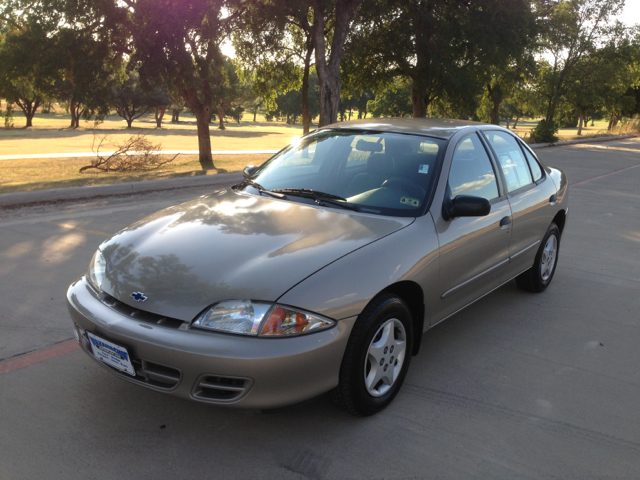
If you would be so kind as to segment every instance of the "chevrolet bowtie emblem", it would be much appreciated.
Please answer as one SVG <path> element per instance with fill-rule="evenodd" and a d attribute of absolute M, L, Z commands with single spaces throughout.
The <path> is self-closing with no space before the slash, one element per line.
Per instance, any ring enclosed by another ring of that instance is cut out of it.
<path fill-rule="evenodd" d="M 135 292 L 130 295 L 130 296 L 138 302 L 142 302 L 146 301 L 148 297 L 146 296 L 141 292 Z"/>

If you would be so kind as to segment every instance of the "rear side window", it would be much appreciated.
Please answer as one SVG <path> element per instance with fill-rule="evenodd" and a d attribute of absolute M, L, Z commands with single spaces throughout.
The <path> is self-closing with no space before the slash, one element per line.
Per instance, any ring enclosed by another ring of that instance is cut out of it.
<path fill-rule="evenodd" d="M 527 160 L 529 164 L 533 177 L 533 181 L 536 182 L 542 178 L 542 172 L 541 168 L 539 164 L 530 152 L 525 148 L 523 148 L 524 153 Z"/>
<path fill-rule="evenodd" d="M 496 153 L 505 177 L 508 192 L 512 192 L 533 182 L 529 167 L 523 155 L 522 151 L 515 138 L 510 135 L 503 132 L 495 131 L 484 131 L 486 137 Z"/>
<path fill-rule="evenodd" d="M 449 187 L 454 198 L 458 195 L 468 195 L 481 197 L 491 200 L 498 197 L 498 189 L 495 174 L 490 160 L 482 144 L 476 134 L 472 134 L 463 139 L 457 146 L 452 160 L 452 164 L 449 176 Z"/>

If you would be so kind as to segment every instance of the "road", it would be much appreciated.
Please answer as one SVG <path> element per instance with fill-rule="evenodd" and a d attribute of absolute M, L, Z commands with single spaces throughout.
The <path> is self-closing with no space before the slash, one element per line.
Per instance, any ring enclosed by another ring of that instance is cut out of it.
<path fill-rule="evenodd" d="M 515 478 L 638 478 L 640 470 L 640 198 L 640 139 L 600 144 L 586 144 L 538 150 L 544 161 L 565 169 L 571 182 L 569 220 L 562 240 L 558 270 L 551 286 L 541 295 L 521 293 L 512 282 L 425 334 L 420 354 L 414 358 L 403 389 L 389 409 L 371 418 L 354 418 L 333 407 L 326 395 L 294 407 L 266 413 L 225 409 L 182 401 L 121 381 L 99 367 L 81 351 L 75 350 L 64 297 L 68 283 L 85 272 L 94 250 L 105 238 L 132 222 L 160 209 L 208 192 L 207 187 L 0 211 L 0 479 L 171 478 L 388 479 L 450 477 Z"/>

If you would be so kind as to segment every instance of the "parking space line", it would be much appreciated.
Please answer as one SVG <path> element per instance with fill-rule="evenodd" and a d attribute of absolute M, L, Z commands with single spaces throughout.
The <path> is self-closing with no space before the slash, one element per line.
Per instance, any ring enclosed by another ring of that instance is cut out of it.
<path fill-rule="evenodd" d="M 53 222 L 45 222 L 47 223 L 58 226 L 64 228 L 76 230 L 81 232 L 94 234 L 109 237 L 113 235 L 108 233 L 99 231 L 86 229 L 72 225 Z"/>
<path fill-rule="evenodd" d="M 595 177 L 575 183 L 570 183 L 569 186 L 572 187 L 580 186 L 591 182 L 600 179 L 614 175 L 620 173 L 639 167 L 640 167 L 640 164 L 639 164 L 629 167 L 628 167 Z"/>
<path fill-rule="evenodd" d="M 31 366 L 35 364 L 55 358 L 72 352 L 80 349 L 80 347 L 75 340 L 70 340 L 39 351 L 29 353 L 7 361 L 0 363 L 0 376 L 13 371 Z"/>
<path fill-rule="evenodd" d="M 597 148 L 602 149 L 613 150 L 626 151 L 634 153 L 640 153 L 640 150 L 631 148 L 624 147 L 610 146 L 602 145 L 584 144 L 581 144 L 577 145 L 573 145 L 573 146 L 581 148 Z"/>

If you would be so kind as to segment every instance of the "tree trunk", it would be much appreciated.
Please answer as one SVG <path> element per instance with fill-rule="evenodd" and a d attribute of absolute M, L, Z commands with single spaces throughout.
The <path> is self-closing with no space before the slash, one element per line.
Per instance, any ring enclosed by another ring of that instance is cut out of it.
<path fill-rule="evenodd" d="M 70 128 L 76 128 L 76 124 L 77 108 L 74 97 L 73 99 L 72 97 L 69 104 L 69 110 L 71 117 L 71 121 Z"/>
<path fill-rule="evenodd" d="M 320 118 L 319 123 L 320 127 L 336 122 L 338 117 L 341 88 L 340 75 L 340 67 L 344 51 L 344 46 L 351 22 L 357 8 L 363 0 L 336 0 L 335 7 L 335 22 L 333 22 L 333 36 L 328 60 L 326 56 L 325 35 L 326 18 L 325 20 L 324 2 L 317 0 L 312 0 L 313 25 L 311 26 L 310 31 L 315 49 L 316 69 L 319 78 L 320 92 Z"/>
<path fill-rule="evenodd" d="M 428 104 L 426 95 L 425 94 L 425 87 L 422 82 L 418 79 L 413 78 L 412 85 L 411 98 L 413 109 L 413 118 L 422 118 L 426 117 Z M 365 112 L 365 119 L 366 117 L 366 110 Z"/>
<path fill-rule="evenodd" d="M 127 117 L 125 117 L 125 119 L 127 123 L 127 129 L 131 129 L 132 128 L 132 124 L 133 118 Z"/>
<path fill-rule="evenodd" d="M 520 116 L 516 116 L 516 119 L 513 126 L 513 130 L 514 130 L 518 127 L 517 126 Z"/>
<path fill-rule="evenodd" d="M 199 158 L 200 163 L 203 170 L 215 169 L 212 157 L 211 150 L 211 143 L 209 125 L 209 115 L 208 108 L 199 108 L 197 112 L 191 107 L 196 115 L 197 128 L 198 138 Z"/>
<path fill-rule="evenodd" d="M 211 106 L 211 98 L 209 94 L 205 96 L 204 102 L 200 102 L 197 91 L 193 89 L 185 89 L 179 92 L 196 117 L 198 137 L 199 159 L 202 169 L 207 170 L 215 168 L 211 152 L 211 143 L 209 126 Z"/>
<path fill-rule="evenodd" d="M 306 46 L 307 48 L 305 59 L 301 94 L 302 96 L 302 114 L 303 134 L 309 133 L 311 121 L 311 112 L 308 99 L 309 83 L 309 77 L 311 58 L 313 51 L 313 44 L 308 38 Z"/>
<path fill-rule="evenodd" d="M 507 116 L 505 120 L 506 120 L 506 123 L 505 128 L 509 129 L 510 122 L 512 117 L 508 116 Z"/>
<path fill-rule="evenodd" d="M 581 110 L 579 119 L 577 135 L 580 136 L 582 135 L 582 131 L 584 120 L 584 114 Z"/>
<path fill-rule="evenodd" d="M 224 123 L 224 111 L 222 108 L 218 108 L 217 113 L 218 111 L 219 123 L 218 129 L 223 130 L 225 130 L 226 129 Z"/>
<path fill-rule="evenodd" d="M 498 125 L 499 125 L 499 112 L 500 102 L 496 100 L 495 100 L 491 103 L 493 103 L 493 107 L 491 115 L 491 124 Z"/>
<path fill-rule="evenodd" d="M 253 121 L 256 122 L 256 119 L 258 108 L 256 108 L 253 113 Z"/>
<path fill-rule="evenodd" d="M 157 128 L 162 128 L 162 121 L 166 110 L 166 106 L 162 106 L 158 108 L 155 108 L 155 117 Z"/>
<path fill-rule="evenodd" d="M 28 98 L 22 99 L 15 95 L 14 101 L 19 107 L 22 111 L 25 116 L 26 120 L 26 128 L 33 127 L 32 120 L 42 100 L 37 96 L 31 99 Z"/>

